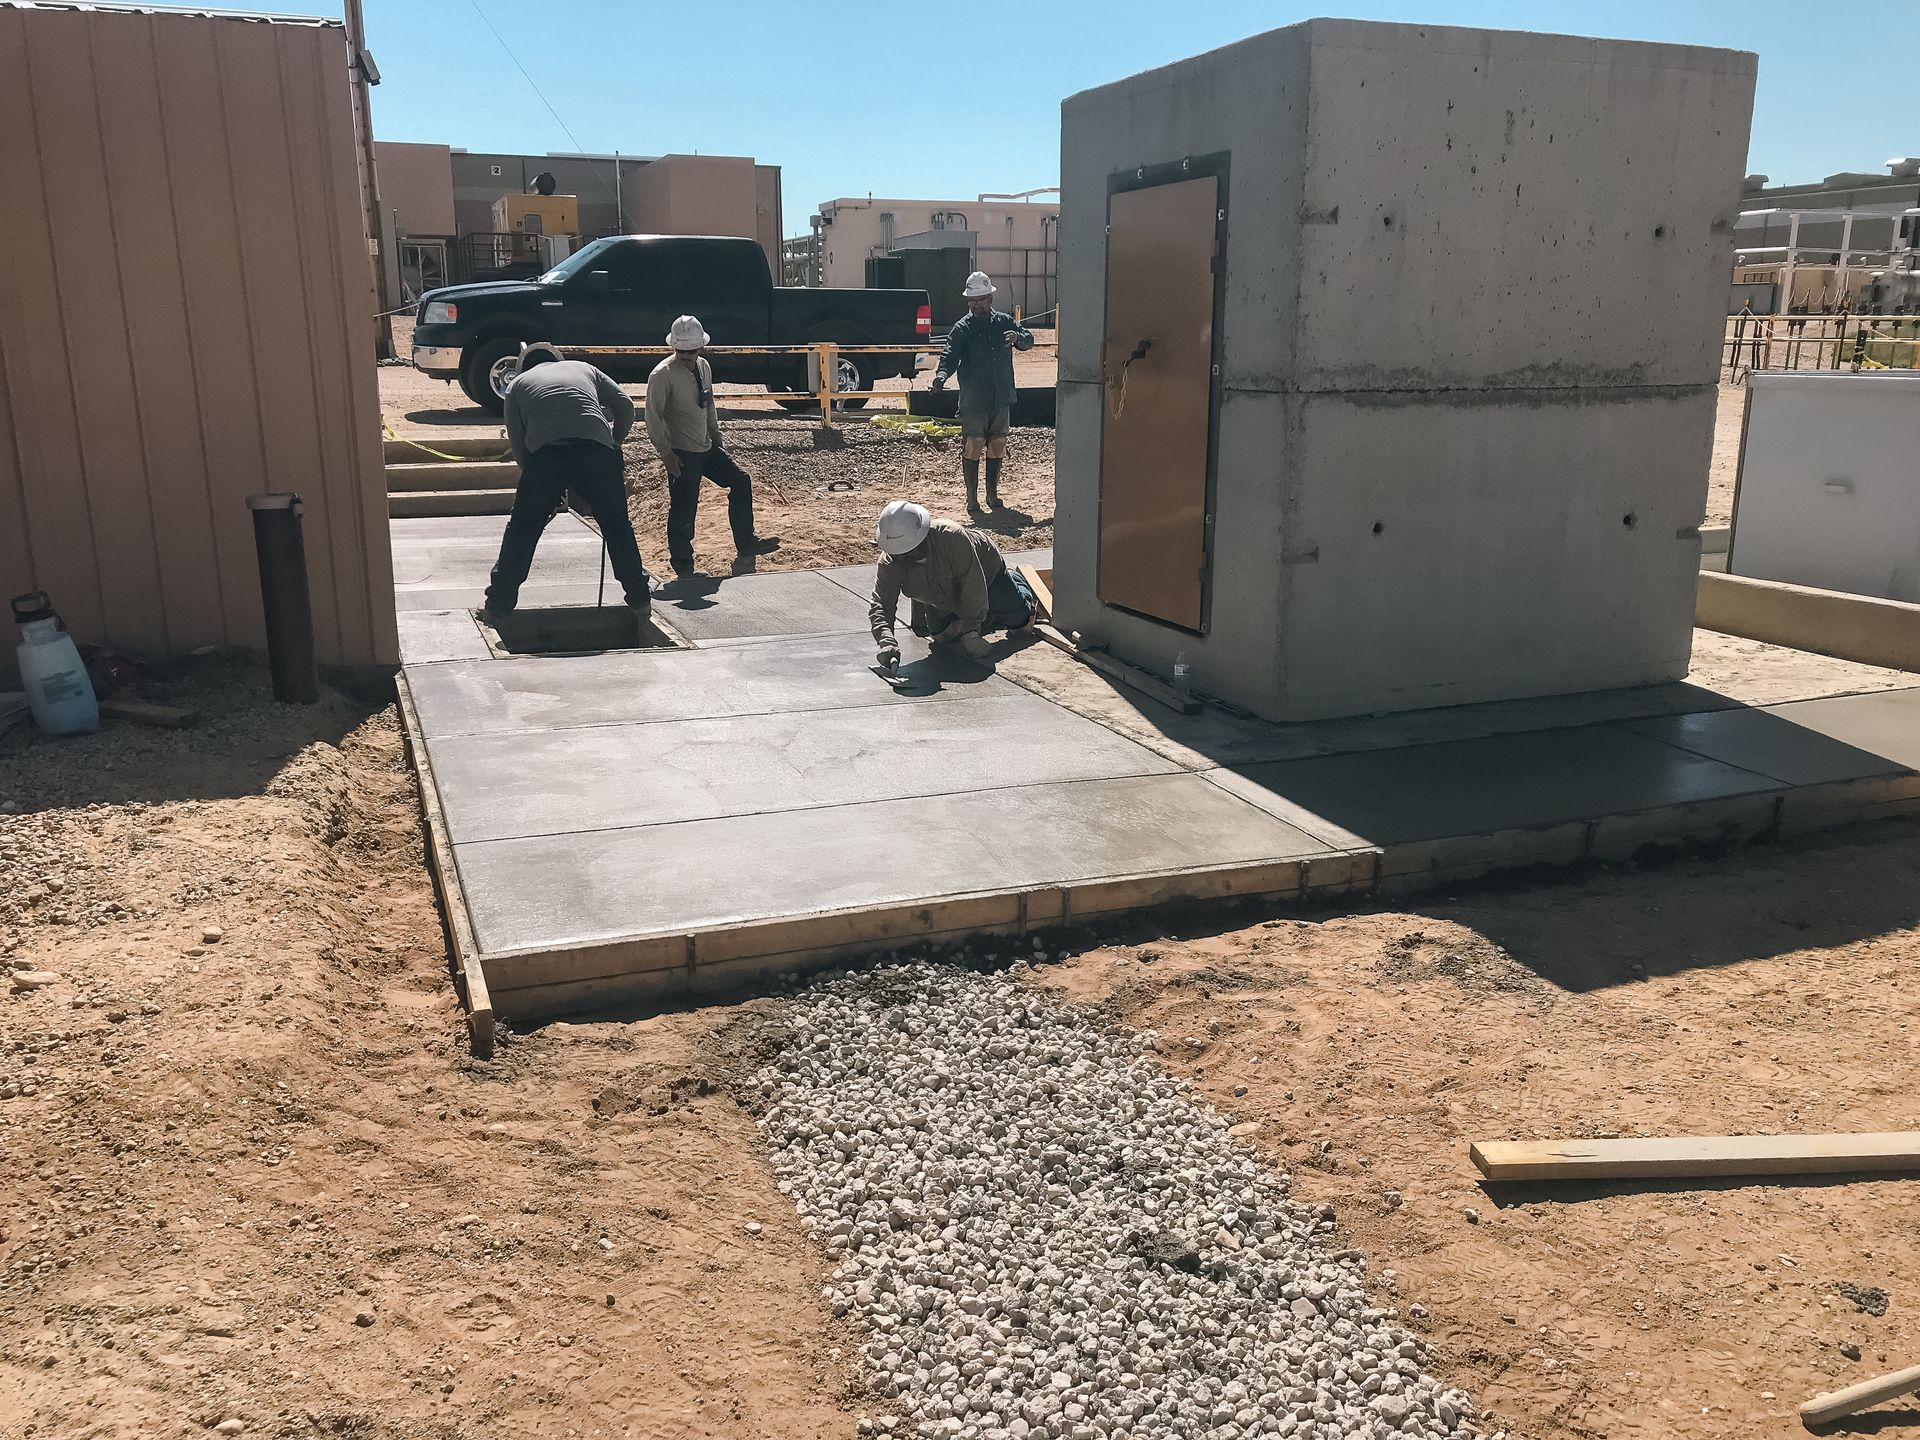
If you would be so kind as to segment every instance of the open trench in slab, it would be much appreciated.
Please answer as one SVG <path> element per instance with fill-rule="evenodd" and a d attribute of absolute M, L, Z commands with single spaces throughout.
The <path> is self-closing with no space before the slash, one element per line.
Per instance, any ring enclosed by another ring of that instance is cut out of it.
<path fill-rule="evenodd" d="M 1466 1397 L 1426 1372 L 1418 1341 L 1366 1298 L 1364 1257 L 1332 1248 L 1333 1214 L 1292 1202 L 1287 1181 L 1234 1141 L 1225 1122 L 1158 1066 L 1152 1036 L 1117 1034 L 1018 980 L 1024 961 L 1002 975 L 925 962 L 832 976 L 794 996 L 789 1041 L 758 1078 L 776 1174 L 812 1234 L 839 1263 L 829 1298 L 838 1313 L 855 1312 L 870 1332 L 864 1351 L 880 1399 L 861 1432 L 977 1440 L 1299 1437 L 1303 1440 L 1477 1436 Z"/>

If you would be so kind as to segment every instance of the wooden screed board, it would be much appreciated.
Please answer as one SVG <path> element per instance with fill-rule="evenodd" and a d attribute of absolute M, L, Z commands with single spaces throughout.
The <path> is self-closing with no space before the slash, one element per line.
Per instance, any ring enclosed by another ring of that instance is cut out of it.
<path fill-rule="evenodd" d="M 1097 592 L 1102 602 L 1195 631 L 1202 630 L 1205 610 L 1206 528 L 1219 178 L 1207 175 L 1112 194 L 1109 205 Z"/>

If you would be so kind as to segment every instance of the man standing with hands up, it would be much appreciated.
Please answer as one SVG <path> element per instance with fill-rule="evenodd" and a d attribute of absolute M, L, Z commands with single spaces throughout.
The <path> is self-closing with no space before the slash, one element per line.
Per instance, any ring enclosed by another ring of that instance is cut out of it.
<path fill-rule="evenodd" d="M 986 500 L 989 508 L 1000 508 L 998 485 L 1004 460 L 1011 407 L 1015 397 L 1013 351 L 1030 349 L 1034 343 L 1032 333 L 1008 314 L 992 308 L 995 287 L 986 273 L 977 271 L 968 276 L 963 293 L 969 312 L 953 324 L 931 382 L 933 390 L 942 390 L 950 374 L 959 373 L 960 389 L 958 410 L 963 440 L 963 465 L 969 514 L 980 512 L 978 486 L 981 459 L 986 460 Z"/>

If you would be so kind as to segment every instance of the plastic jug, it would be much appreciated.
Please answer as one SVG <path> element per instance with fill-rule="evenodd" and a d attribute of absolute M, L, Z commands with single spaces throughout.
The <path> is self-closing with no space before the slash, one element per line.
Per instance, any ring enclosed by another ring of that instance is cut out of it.
<path fill-rule="evenodd" d="M 17 651 L 18 665 L 33 718 L 43 732 L 55 735 L 95 732 L 99 725 L 99 710 L 95 692 L 77 647 L 53 609 L 46 592 L 33 592 L 13 598 L 13 613 L 23 637 Z"/>

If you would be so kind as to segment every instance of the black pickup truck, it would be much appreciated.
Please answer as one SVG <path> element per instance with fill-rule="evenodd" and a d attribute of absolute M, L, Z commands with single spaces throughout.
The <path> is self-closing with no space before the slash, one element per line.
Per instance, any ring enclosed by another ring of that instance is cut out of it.
<path fill-rule="evenodd" d="M 696 314 L 717 346 L 795 345 L 824 340 L 850 345 L 925 345 L 931 336 L 931 310 L 925 291 L 775 287 L 761 246 L 752 239 L 698 236 L 625 236 L 597 239 L 536 279 L 452 286 L 428 292 L 419 302 L 413 339 L 412 363 L 425 374 L 456 381 L 473 402 L 497 414 L 517 368 L 518 347 L 525 341 L 544 340 L 562 347 L 664 347 L 668 327 L 679 314 Z M 774 392 L 806 390 L 805 356 L 709 355 L 716 381 L 765 385 Z M 876 379 L 913 375 L 918 357 L 910 354 L 849 354 L 839 356 L 836 389 L 869 390 Z M 593 363 L 618 381 L 645 381 L 658 355 L 592 355 Z M 797 398 L 780 402 L 795 410 L 812 408 L 811 402 Z"/>

